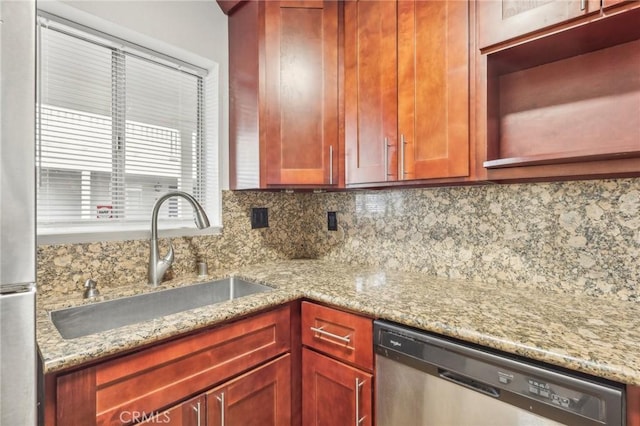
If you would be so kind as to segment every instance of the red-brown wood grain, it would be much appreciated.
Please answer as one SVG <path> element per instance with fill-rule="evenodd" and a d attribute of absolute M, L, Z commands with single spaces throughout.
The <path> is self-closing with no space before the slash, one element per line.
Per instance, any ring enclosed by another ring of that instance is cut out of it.
<path fill-rule="evenodd" d="M 367 373 L 303 347 L 303 425 L 308 426 L 324 425 L 347 426 L 358 424 L 365 426 L 374 425 L 372 402 L 373 376 Z M 357 422 L 356 416 L 360 418 L 362 422 Z"/>
<path fill-rule="evenodd" d="M 470 150 L 469 129 L 470 66 L 469 37 L 469 3 L 465 1 L 400 1 L 398 5 L 398 131 L 401 135 L 399 145 L 404 139 L 404 163 L 400 168 L 404 175 L 398 178 L 404 180 L 460 177 L 469 175 Z"/>
<path fill-rule="evenodd" d="M 200 426 L 206 424 L 206 400 L 205 395 L 199 395 L 175 406 L 163 412 L 151 417 L 145 416 L 145 420 L 139 424 L 147 424 L 156 425 L 160 424 L 168 426 Z M 127 420 L 133 416 L 127 416 L 124 420 Z M 142 414 L 137 417 L 142 419 Z"/>
<path fill-rule="evenodd" d="M 291 368 L 291 425 L 301 425 L 302 419 L 302 358 L 301 323 L 301 301 L 298 300 L 290 304 L 291 346 L 290 358 Z"/>
<path fill-rule="evenodd" d="M 600 9 L 600 0 L 585 0 L 583 6 L 581 1 L 570 2 L 565 0 L 540 0 L 523 2 L 518 0 L 480 0 L 478 4 L 479 40 L 479 47 L 484 48 L 508 40 L 580 17 L 590 13 L 597 13 Z"/>
<path fill-rule="evenodd" d="M 373 2 L 369 1 L 346 1 L 345 8 L 345 114 L 346 184 L 393 181 L 397 179 L 397 41 L 396 1 Z"/>
<path fill-rule="evenodd" d="M 338 1 L 273 1 L 266 3 L 266 26 L 265 45 L 267 133 L 265 138 L 267 162 L 266 185 L 337 185 L 338 181 L 338 50 Z"/>
<path fill-rule="evenodd" d="M 264 15 L 264 2 L 252 1 L 243 3 L 228 19 L 229 43 L 229 181 L 231 189 L 257 188 L 264 179 L 264 166 L 261 170 L 262 148 L 260 144 L 261 132 L 264 128 L 265 113 L 261 110 L 265 107 L 260 101 L 264 94 L 264 79 L 260 79 L 260 57 L 264 20 L 259 18 Z"/>
<path fill-rule="evenodd" d="M 44 392 L 45 398 L 43 403 L 44 405 L 43 416 L 44 414 L 44 425 L 49 426 L 56 426 L 57 411 L 56 413 L 57 397 L 57 379 L 55 375 L 49 374 L 44 376 Z"/>
<path fill-rule="evenodd" d="M 603 13 L 586 17 L 561 27 L 554 27 L 533 37 L 526 36 L 513 42 L 513 46 L 501 48 L 476 57 L 477 75 L 477 144 L 484 144 L 486 154 L 487 180 L 502 181 L 558 180 L 591 178 L 636 176 L 640 174 L 640 105 L 639 80 L 635 71 L 640 63 L 640 26 L 636 25 L 640 17 L 640 2 L 622 2 Z"/>
<path fill-rule="evenodd" d="M 396 2 L 345 2 L 345 104 L 346 185 L 357 185 L 365 183 L 382 184 L 395 181 L 460 178 L 470 176 L 470 50 L 471 19 L 468 1 L 400 1 Z"/>
<path fill-rule="evenodd" d="M 638 386 L 628 385 L 626 388 L 626 408 L 627 412 L 626 421 L 626 426 L 640 426 L 640 387 Z"/>
<path fill-rule="evenodd" d="M 371 372 L 373 371 L 373 321 L 369 318 L 309 302 L 302 302 L 302 325 L 301 332 L 303 345 L 313 348 L 346 362 Z M 349 342 L 334 338 L 327 334 L 323 334 L 312 330 L 313 327 L 341 337 L 348 337 Z"/>
<path fill-rule="evenodd" d="M 286 354 L 279 358 L 255 369 L 219 387 L 207 392 L 207 426 L 241 426 L 245 425 L 280 426 L 291 424 L 291 375 L 290 355 Z M 224 414 L 224 423 L 221 421 Z"/>
<path fill-rule="evenodd" d="M 279 188 L 286 187 L 319 188 L 334 188 L 344 182 L 344 154 L 339 121 L 341 92 L 339 88 L 342 51 L 339 41 L 342 29 L 338 25 L 343 3 L 332 1 L 263 1 L 251 0 L 234 9 L 229 18 L 230 122 L 230 188 L 235 189 Z"/>
<path fill-rule="evenodd" d="M 58 377 L 55 397 L 56 401 L 56 424 L 61 426 L 64 425 L 85 425 L 90 426 L 96 424 L 95 410 L 96 402 L 96 391 L 95 368 L 91 367 Z"/>
<path fill-rule="evenodd" d="M 205 390 L 282 353 L 289 351 L 291 346 L 290 310 L 289 305 L 242 320 L 164 343 L 87 368 L 61 375 L 57 378 L 56 401 L 57 425 L 122 425 L 122 415 L 128 416 L 133 412 L 150 414 L 166 408 L 189 396 Z"/>
<path fill-rule="evenodd" d="M 499 77 L 500 138 L 498 158 L 529 157 L 533 158 L 550 154 L 559 162 L 568 162 L 581 157 L 615 155 L 630 152 L 640 156 L 640 62 L 640 40 L 505 75 Z"/>

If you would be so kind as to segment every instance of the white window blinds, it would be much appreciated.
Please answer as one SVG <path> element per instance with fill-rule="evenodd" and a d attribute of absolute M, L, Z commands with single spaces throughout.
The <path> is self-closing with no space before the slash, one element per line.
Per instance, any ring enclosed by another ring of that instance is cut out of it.
<path fill-rule="evenodd" d="M 207 120 L 213 115 L 205 111 L 205 106 L 214 110 L 210 101 L 205 105 L 205 84 L 217 84 L 217 75 L 214 79 L 165 60 L 155 61 L 145 52 L 137 52 L 129 46 L 118 45 L 113 38 L 103 39 L 92 33 L 40 18 L 39 95 L 37 121 L 38 213 L 38 229 L 56 229 L 63 232 L 65 228 L 89 227 L 99 230 L 118 230 L 125 224 L 139 224 L 141 229 L 149 224 L 153 203 L 166 191 L 179 190 L 191 193 L 202 204 L 214 223 L 217 216 L 217 130 Z M 159 217 L 163 227 L 193 227 L 191 207 L 181 199 L 171 199 L 164 204 Z"/>

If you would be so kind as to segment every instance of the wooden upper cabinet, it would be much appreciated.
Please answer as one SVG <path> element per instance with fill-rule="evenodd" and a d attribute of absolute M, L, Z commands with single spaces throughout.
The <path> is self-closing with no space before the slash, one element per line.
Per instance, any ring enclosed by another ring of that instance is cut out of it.
<path fill-rule="evenodd" d="M 467 1 L 406 1 L 400 0 L 398 5 L 398 130 L 400 135 L 399 144 L 399 180 L 460 177 L 469 175 L 469 5 Z"/>
<path fill-rule="evenodd" d="M 600 0 L 530 0 L 526 1 L 518 0 L 478 0 L 478 7 L 479 29 L 478 35 L 480 48 L 484 48 L 568 21 L 600 10 Z M 616 2 L 619 0 L 606 0 L 610 2 Z"/>
<path fill-rule="evenodd" d="M 493 181 L 621 177 L 640 175 L 640 77 L 640 2 L 609 2 L 601 12 L 531 36 L 522 37 L 512 46 L 501 45 L 482 54 L 478 63 L 478 119 L 479 139 L 484 137 L 486 144 L 486 178 Z"/>
<path fill-rule="evenodd" d="M 230 182 L 232 189 L 242 189 L 297 186 L 310 187 L 329 187 L 338 185 L 342 168 L 338 130 L 338 60 L 339 56 L 338 1 L 250 1 L 236 9 L 229 17 L 230 69 Z"/>
<path fill-rule="evenodd" d="M 267 185 L 307 184 L 312 185 L 331 185 L 337 183 L 338 160 L 338 2 L 332 1 L 273 2 L 266 2 L 266 84 L 267 118 L 266 152 L 267 162 Z"/>
<path fill-rule="evenodd" d="M 397 159 L 396 154 L 397 136 L 397 38 L 396 1 L 347 1 L 345 5 L 345 111 L 346 183 L 357 183 L 380 182 L 397 180 Z"/>
<path fill-rule="evenodd" d="M 345 2 L 345 118 L 346 184 L 354 184 L 464 177 L 469 175 L 469 54 L 469 3 L 465 1 L 442 1 L 438 0 L 416 1 L 401 0 Z"/>

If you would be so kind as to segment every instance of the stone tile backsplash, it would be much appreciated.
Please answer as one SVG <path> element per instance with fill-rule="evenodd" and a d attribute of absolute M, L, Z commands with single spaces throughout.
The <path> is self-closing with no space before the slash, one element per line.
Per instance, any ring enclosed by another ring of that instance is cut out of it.
<path fill-rule="evenodd" d="M 640 179 L 623 179 L 535 184 L 521 184 L 331 193 L 310 196 L 305 204 L 307 227 L 316 231 L 305 235 L 305 245 L 311 257 L 338 261 L 353 264 L 377 265 L 384 268 L 424 272 L 430 275 L 495 283 L 505 282 L 520 283 L 563 292 L 613 296 L 621 299 L 636 300 L 640 294 Z M 326 211 L 338 211 L 339 231 L 326 232 Z"/>
<path fill-rule="evenodd" d="M 303 215 L 302 199 L 299 194 L 223 191 L 223 232 L 219 235 L 178 238 L 171 239 L 175 252 L 175 261 L 170 273 L 176 276 L 195 272 L 197 261 L 204 260 L 208 263 L 209 270 L 234 268 L 263 261 L 294 258 L 305 251 L 301 245 L 302 222 L 297 219 Z M 103 242 L 80 244 L 44 245 L 38 246 L 38 292 L 44 296 L 53 292 L 57 294 L 69 294 L 82 291 L 83 282 L 89 278 L 96 280 L 100 287 L 114 287 L 146 282 L 149 247 L 149 240 L 130 240 L 132 241 Z M 252 207 L 269 207 L 269 228 L 251 230 L 250 213 Z M 160 232 L 161 255 L 166 253 L 167 245 Z"/>
<path fill-rule="evenodd" d="M 640 294 L 640 178 L 535 184 L 521 184 L 324 193 L 237 192 L 225 191 L 223 195 L 223 231 L 221 235 L 172 239 L 176 252 L 175 275 L 194 272 L 197 259 L 206 259 L 210 269 L 233 268 L 262 261 L 295 258 L 319 258 L 344 263 L 378 266 L 389 269 L 424 272 L 430 275 L 495 283 L 518 283 L 550 290 L 636 300 Z M 71 293 L 80 290 L 85 278 L 97 279 L 102 285 L 115 286 L 146 281 L 148 241 L 132 241 L 40 246 L 38 250 L 39 292 Z M 250 207 L 269 207 L 269 229 L 250 230 Z M 327 211 L 338 211 L 339 231 L 327 231 Z"/>

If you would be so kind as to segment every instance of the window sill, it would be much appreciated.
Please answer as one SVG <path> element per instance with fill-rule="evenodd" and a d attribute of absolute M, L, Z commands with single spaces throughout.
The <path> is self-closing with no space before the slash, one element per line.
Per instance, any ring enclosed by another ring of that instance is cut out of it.
<path fill-rule="evenodd" d="M 64 228 L 63 232 L 55 229 L 50 229 L 38 230 L 37 241 L 37 245 L 70 244 L 99 242 L 106 241 L 150 240 L 150 231 L 148 227 L 144 228 L 136 227 L 126 228 L 126 227 L 113 231 L 107 231 L 94 228 L 78 227 L 76 228 Z M 188 237 L 210 235 L 217 235 L 221 234 L 222 226 L 213 226 L 202 230 L 192 227 L 187 227 L 169 228 L 165 229 L 159 228 L 158 233 L 158 238 Z"/>

